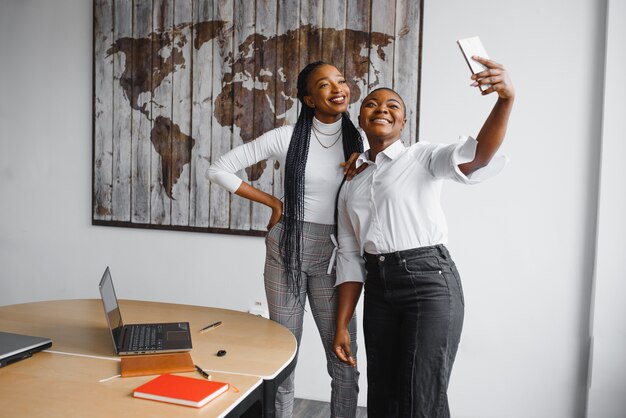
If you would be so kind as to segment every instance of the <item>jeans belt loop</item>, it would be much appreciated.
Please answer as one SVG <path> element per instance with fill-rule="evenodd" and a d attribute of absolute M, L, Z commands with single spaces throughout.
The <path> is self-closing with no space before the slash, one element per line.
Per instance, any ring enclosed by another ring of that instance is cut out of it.
<path fill-rule="evenodd" d="M 444 260 L 448 260 L 449 257 L 445 248 L 442 244 L 438 244 L 437 246 L 438 252 L 440 255 Z"/>

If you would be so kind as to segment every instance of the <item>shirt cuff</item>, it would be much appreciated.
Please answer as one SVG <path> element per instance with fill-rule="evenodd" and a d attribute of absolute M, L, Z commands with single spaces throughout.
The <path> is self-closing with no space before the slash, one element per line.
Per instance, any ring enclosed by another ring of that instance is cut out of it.
<path fill-rule="evenodd" d="M 346 282 L 359 282 L 363 283 L 366 275 L 363 258 L 356 254 L 346 254 L 339 251 L 337 256 L 336 277 L 335 287 Z"/>
<path fill-rule="evenodd" d="M 205 175 L 210 181 L 219 185 L 227 190 L 231 193 L 235 193 L 244 181 L 235 174 L 222 170 L 218 169 L 215 165 L 211 165 L 206 171 Z"/>
<path fill-rule="evenodd" d="M 478 141 L 472 137 L 461 137 L 460 142 L 456 147 L 451 157 L 456 176 L 456 180 L 462 183 L 469 184 L 474 184 L 479 183 L 500 173 L 509 161 L 508 157 L 497 153 L 486 166 L 479 169 L 467 176 L 459 169 L 458 165 L 474 160 Z"/>

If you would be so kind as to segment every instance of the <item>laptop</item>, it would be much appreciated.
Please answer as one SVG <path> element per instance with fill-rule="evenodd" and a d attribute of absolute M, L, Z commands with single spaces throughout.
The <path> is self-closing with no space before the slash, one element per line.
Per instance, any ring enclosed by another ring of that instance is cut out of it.
<path fill-rule="evenodd" d="M 4 332 L 0 332 L 0 367 L 3 367 L 14 362 L 31 357 L 35 353 L 45 349 L 51 347 L 52 341 L 50 338 L 40 337 Z"/>
<path fill-rule="evenodd" d="M 99 287 L 105 313 L 115 349 L 118 355 L 129 355 L 191 351 L 192 347 L 190 328 L 188 322 L 143 324 L 124 324 L 121 315 L 109 268 L 107 267 L 100 282 Z"/>

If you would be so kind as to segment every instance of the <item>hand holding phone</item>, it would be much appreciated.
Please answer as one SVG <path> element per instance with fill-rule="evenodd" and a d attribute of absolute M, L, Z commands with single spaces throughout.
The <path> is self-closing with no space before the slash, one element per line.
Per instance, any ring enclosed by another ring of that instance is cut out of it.
<path fill-rule="evenodd" d="M 489 59 L 486 51 L 478 35 L 473 37 L 456 40 L 457 42 L 472 73 L 472 74 L 476 74 L 488 68 L 472 58 L 472 56 L 477 56 Z M 479 87 L 481 91 L 488 89 L 491 85 L 480 85 Z"/>

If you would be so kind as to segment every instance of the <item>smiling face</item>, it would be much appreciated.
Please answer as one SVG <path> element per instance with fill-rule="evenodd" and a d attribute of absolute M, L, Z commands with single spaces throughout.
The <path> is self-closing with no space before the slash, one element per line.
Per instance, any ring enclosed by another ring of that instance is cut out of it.
<path fill-rule="evenodd" d="M 342 113 L 346 111 L 349 103 L 350 95 L 350 90 L 342 73 L 332 65 L 325 64 L 320 66 L 311 72 L 308 78 L 307 85 L 307 95 L 304 96 L 304 101 L 306 105 L 314 109 L 316 118 L 322 122 L 327 123 L 332 123 L 339 119 Z"/>
<path fill-rule="evenodd" d="M 399 95 L 392 90 L 384 88 L 380 88 L 370 93 L 364 100 L 361 105 L 359 117 L 359 125 L 365 132 L 369 140 L 376 140 L 382 142 L 395 141 L 400 137 L 400 133 L 405 124 L 405 108 L 404 103 Z"/>

